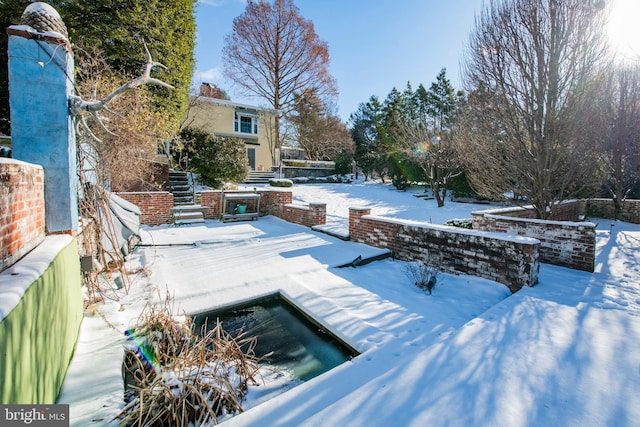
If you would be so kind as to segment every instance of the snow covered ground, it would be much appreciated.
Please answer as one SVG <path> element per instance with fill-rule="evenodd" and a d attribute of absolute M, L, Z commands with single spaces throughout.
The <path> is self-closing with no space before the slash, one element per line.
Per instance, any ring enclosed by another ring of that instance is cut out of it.
<path fill-rule="evenodd" d="M 360 356 L 312 380 L 265 400 L 264 386 L 250 390 L 245 412 L 223 422 L 230 426 L 312 426 L 323 425 L 358 426 L 437 426 L 638 425 L 640 414 L 640 284 L 640 226 L 597 219 L 597 271 L 593 274 L 547 265 L 541 267 L 539 284 L 512 295 L 504 285 L 478 278 L 442 274 L 432 297 L 417 289 L 405 273 L 406 263 L 387 259 L 356 268 L 335 268 L 360 256 L 367 257 L 381 254 L 382 250 L 345 241 L 272 217 L 263 217 L 259 221 L 222 224 L 213 220 L 197 226 L 145 228 L 142 242 L 151 246 L 137 249 L 129 261 L 129 270 L 139 270 L 128 295 L 114 290 L 111 301 L 88 312 L 83 323 L 80 338 L 59 402 L 71 404 L 71 424 L 79 426 L 117 424 L 112 420 L 122 406 L 121 360 L 125 329 L 133 325 L 144 304 L 170 291 L 182 311 L 194 313 L 279 291 L 361 352 Z M 445 208 L 437 208 L 434 200 L 426 200 L 379 183 L 294 185 L 294 203 L 327 202 L 327 228 L 335 232 L 345 230 L 349 207 L 372 207 L 372 214 L 437 223 L 469 216 L 470 212 L 487 206 L 447 202 Z"/>

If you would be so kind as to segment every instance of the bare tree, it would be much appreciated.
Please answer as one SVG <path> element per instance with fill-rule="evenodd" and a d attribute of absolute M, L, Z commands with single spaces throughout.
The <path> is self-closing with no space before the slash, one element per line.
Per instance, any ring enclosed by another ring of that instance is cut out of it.
<path fill-rule="evenodd" d="M 279 124 L 277 118 L 277 112 L 271 110 L 261 109 L 259 111 L 259 119 L 260 127 L 264 133 L 270 151 L 271 159 L 271 164 L 275 166 L 279 165 L 280 160 L 279 156 L 276 156 L 276 148 L 279 148 L 278 139 L 286 140 L 286 132 L 282 133 L 281 130 L 276 131 L 276 128 Z"/>
<path fill-rule="evenodd" d="M 247 94 L 263 98 L 277 113 L 275 129 L 276 133 L 276 148 L 280 148 L 280 118 L 289 114 L 295 103 L 295 94 L 314 87 L 320 96 L 334 97 L 337 92 L 335 82 L 328 71 L 329 53 L 327 44 L 317 36 L 312 22 L 304 19 L 292 0 L 276 0 L 272 3 L 262 0 L 248 0 L 245 12 L 234 20 L 232 33 L 226 37 L 223 52 L 225 75 Z"/>
<path fill-rule="evenodd" d="M 109 204 L 111 197 L 108 190 L 120 191 L 129 189 L 133 186 L 139 189 L 157 189 L 157 185 L 149 177 L 157 138 L 162 136 L 159 132 L 170 127 L 158 114 L 152 112 L 152 101 L 148 93 L 143 90 L 133 90 L 147 84 L 155 84 L 168 87 L 172 86 L 150 76 L 152 69 L 160 64 L 153 61 L 148 50 L 146 68 L 141 76 L 124 82 L 110 70 L 100 53 L 94 49 L 88 52 L 77 49 L 78 72 L 77 95 L 71 99 L 71 113 L 75 116 L 76 126 L 79 187 L 79 211 L 84 220 L 83 233 L 87 238 L 82 239 L 84 253 L 94 255 L 106 271 L 120 269 L 122 279 L 127 281 L 127 275 L 124 269 L 124 258 L 119 246 L 119 241 L 122 237 L 114 227 Z M 84 276 L 91 300 L 101 299 L 101 289 L 96 271 Z M 108 116 L 100 117 L 99 112 L 109 112 Z"/>
<path fill-rule="evenodd" d="M 87 156 L 86 161 L 90 158 L 95 158 L 95 168 L 101 184 L 114 191 L 139 191 L 159 188 L 151 172 L 155 159 L 156 141 L 167 139 L 170 132 L 168 123 L 161 115 L 154 113 L 151 94 L 144 90 L 134 90 L 148 84 L 153 84 L 170 87 L 165 83 L 150 76 L 151 69 L 160 64 L 154 63 L 147 49 L 147 65 L 142 75 L 126 82 L 111 70 L 104 60 L 102 54 L 94 49 L 87 51 L 76 49 L 76 55 L 78 63 L 78 82 L 76 86 L 78 94 L 73 101 L 72 110 L 77 116 L 76 125 L 80 152 Z M 101 118 L 97 115 L 101 112 L 108 113 Z"/>
<path fill-rule="evenodd" d="M 295 112 L 289 117 L 294 133 L 293 138 L 298 144 L 300 148 L 304 149 L 309 160 L 334 160 L 337 154 L 341 152 L 353 153 L 355 145 L 349 131 L 340 118 L 333 114 L 323 101 L 317 96 L 315 90 L 309 90 L 296 96 Z"/>
<path fill-rule="evenodd" d="M 410 159 L 418 165 L 427 179 L 430 187 L 439 207 L 445 206 L 445 200 L 449 184 L 452 179 L 462 174 L 463 169 L 454 145 L 449 134 L 430 131 L 428 127 L 422 123 L 414 121 L 403 124 L 400 128 L 400 138 L 404 152 L 408 154 Z"/>
<path fill-rule="evenodd" d="M 591 185 L 597 157 L 594 153 L 595 147 L 579 129 L 581 108 L 591 101 L 590 82 L 597 74 L 607 57 L 602 30 L 605 17 L 601 0 L 489 0 L 477 19 L 469 43 L 464 65 L 464 76 L 469 96 L 467 108 L 458 123 L 465 131 L 458 134 L 457 145 L 465 160 L 469 181 L 480 195 L 493 196 L 511 191 L 520 193 L 527 202 L 532 204 L 539 218 L 548 218 L 557 202 L 581 194 Z"/>
<path fill-rule="evenodd" d="M 640 176 L 640 65 L 620 65 L 609 74 L 609 85 L 603 85 L 602 97 L 602 104 L 608 107 L 607 115 L 610 119 L 605 150 L 605 164 L 607 171 L 606 187 L 613 200 L 616 216 L 620 214 L 622 208 L 622 204 L 637 183 Z"/>

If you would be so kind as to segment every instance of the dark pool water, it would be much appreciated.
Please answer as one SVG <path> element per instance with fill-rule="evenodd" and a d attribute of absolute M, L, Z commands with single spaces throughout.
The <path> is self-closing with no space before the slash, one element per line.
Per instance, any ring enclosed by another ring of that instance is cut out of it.
<path fill-rule="evenodd" d="M 217 318 L 221 320 L 223 329 L 235 337 L 243 331 L 248 335 L 257 337 L 255 352 L 257 357 L 263 358 L 261 363 L 278 370 L 287 371 L 295 378 L 305 381 L 315 377 L 333 368 L 358 355 L 359 353 L 312 320 L 279 294 L 277 294 L 248 302 L 239 306 L 199 314 L 193 317 L 196 330 L 201 330 L 204 324 L 215 326 Z"/>

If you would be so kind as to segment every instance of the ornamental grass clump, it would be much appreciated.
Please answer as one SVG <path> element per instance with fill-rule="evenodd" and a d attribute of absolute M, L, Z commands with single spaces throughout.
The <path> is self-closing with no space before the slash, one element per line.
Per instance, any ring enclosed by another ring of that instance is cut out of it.
<path fill-rule="evenodd" d="M 435 267 L 429 266 L 425 263 L 421 262 L 411 262 L 407 264 L 405 271 L 407 275 L 414 283 L 419 288 L 426 291 L 431 295 L 437 284 L 439 272 Z"/>
<path fill-rule="evenodd" d="M 185 316 L 181 319 L 173 315 L 173 306 L 168 300 L 163 303 L 148 306 L 141 315 L 135 328 L 126 332 L 130 339 L 125 347 L 123 374 L 125 385 L 125 407 L 118 416 L 121 426 L 164 426 L 216 424 L 229 415 L 243 411 L 242 406 L 249 384 L 258 385 L 256 378 L 259 374 L 259 364 L 254 352 L 256 337 L 250 338 L 243 335 L 234 338 L 224 331 L 220 322 L 202 337 L 193 331 L 191 319 Z"/>

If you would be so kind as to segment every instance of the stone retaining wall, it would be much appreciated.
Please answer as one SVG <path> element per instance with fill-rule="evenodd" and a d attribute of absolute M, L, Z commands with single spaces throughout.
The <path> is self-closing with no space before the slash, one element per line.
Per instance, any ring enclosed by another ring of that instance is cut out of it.
<path fill-rule="evenodd" d="M 538 251 L 540 241 L 529 238 L 474 231 L 445 226 L 412 222 L 372 216 L 369 208 L 351 208 L 349 212 L 349 233 L 352 241 L 389 249 L 396 257 L 407 260 L 420 260 L 443 271 L 468 274 L 493 280 L 506 285 L 514 293 L 524 286 L 532 286 L 537 283 L 539 268 Z"/>
<path fill-rule="evenodd" d="M 589 199 L 587 202 L 587 214 L 592 217 L 611 219 L 615 218 L 614 204 L 612 199 Z M 640 200 L 627 200 L 622 203 L 622 211 L 620 214 L 619 220 L 640 225 Z"/>
<path fill-rule="evenodd" d="M 541 262 L 553 264 L 584 271 L 593 272 L 595 264 L 595 224 L 588 222 L 556 221 L 540 220 L 503 215 L 504 209 L 492 209 L 472 213 L 473 225 L 473 230 L 501 233 L 512 235 L 534 238 L 540 241 L 539 253 Z"/>

